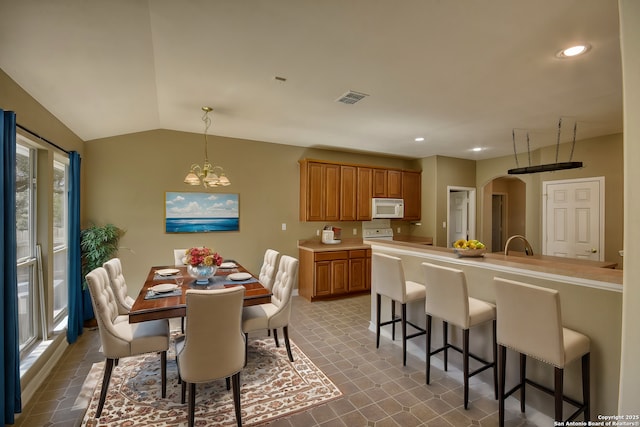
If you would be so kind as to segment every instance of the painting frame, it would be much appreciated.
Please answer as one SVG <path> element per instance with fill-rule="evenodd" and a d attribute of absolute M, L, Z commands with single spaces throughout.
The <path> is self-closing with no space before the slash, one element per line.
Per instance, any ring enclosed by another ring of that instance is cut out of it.
<path fill-rule="evenodd" d="M 239 231 L 239 193 L 216 193 L 173 191 L 165 191 L 165 219 L 164 223 L 165 233 L 189 233 L 234 232 Z"/>

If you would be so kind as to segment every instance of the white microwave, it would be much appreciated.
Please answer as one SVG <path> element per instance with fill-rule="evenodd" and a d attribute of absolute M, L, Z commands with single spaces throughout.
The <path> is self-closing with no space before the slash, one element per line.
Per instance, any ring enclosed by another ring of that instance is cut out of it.
<path fill-rule="evenodd" d="M 372 219 L 381 218 L 404 218 L 404 199 L 380 198 L 372 198 Z"/>

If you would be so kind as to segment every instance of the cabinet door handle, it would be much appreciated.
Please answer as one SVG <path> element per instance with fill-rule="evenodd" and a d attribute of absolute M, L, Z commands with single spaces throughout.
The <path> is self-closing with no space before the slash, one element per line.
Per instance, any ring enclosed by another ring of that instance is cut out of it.
<path fill-rule="evenodd" d="M 599 252 L 596 250 L 598 249 L 593 248 L 585 250 L 585 252 L 590 253 L 595 253 Z"/>

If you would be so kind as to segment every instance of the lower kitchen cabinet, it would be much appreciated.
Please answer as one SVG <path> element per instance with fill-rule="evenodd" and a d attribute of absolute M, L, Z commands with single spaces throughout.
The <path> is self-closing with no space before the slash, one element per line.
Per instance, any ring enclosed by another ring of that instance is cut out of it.
<path fill-rule="evenodd" d="M 370 269 L 371 249 L 340 250 L 317 252 L 300 249 L 299 294 L 311 301 L 324 298 L 332 298 L 370 291 Z"/>

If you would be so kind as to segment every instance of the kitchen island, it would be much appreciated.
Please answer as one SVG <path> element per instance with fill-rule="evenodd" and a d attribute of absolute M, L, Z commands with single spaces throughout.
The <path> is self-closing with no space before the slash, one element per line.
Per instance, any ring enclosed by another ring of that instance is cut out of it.
<path fill-rule="evenodd" d="M 621 349 L 622 281 L 622 270 L 611 269 L 609 263 L 598 263 L 540 257 L 521 257 L 494 253 L 476 258 L 459 258 L 451 249 L 434 247 L 408 242 L 373 240 L 369 242 L 373 253 L 384 253 L 402 258 L 406 279 L 424 283 L 424 274 L 421 263 L 427 262 L 459 269 L 466 273 L 470 296 L 494 303 L 495 297 L 493 278 L 500 277 L 558 290 L 560 294 L 562 314 L 564 326 L 585 334 L 591 338 L 591 414 L 594 419 L 599 414 L 613 414 L 617 412 Z M 490 360 L 492 356 L 490 345 L 490 325 L 481 325 L 471 335 L 471 351 Z M 571 363 L 565 370 L 565 393 L 574 399 L 581 400 L 580 363 Z M 549 387 L 553 387 L 553 369 L 547 365 L 528 358 L 528 375 L 533 379 Z M 527 388 L 527 404 L 547 414 L 553 414 L 553 399 L 535 389 Z M 408 319 L 422 327 L 425 323 L 424 304 L 417 303 L 408 306 Z M 509 350 L 507 366 L 507 385 L 516 383 L 518 376 L 518 357 Z M 408 351 L 420 358 L 425 359 L 425 339 L 421 337 L 408 342 Z M 370 330 L 375 331 L 375 289 L 372 289 Z M 490 370 L 479 375 L 481 381 L 492 384 L 492 374 Z M 390 315 L 389 302 L 383 298 L 383 321 Z M 434 326 L 434 343 L 440 343 L 442 339 L 440 327 Z M 454 328 L 449 335 L 460 344 L 460 333 Z M 460 359 L 455 356 L 449 362 L 459 366 Z M 564 412 L 568 415 L 571 407 L 567 406 Z"/>

